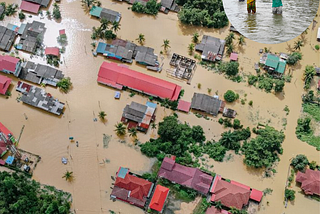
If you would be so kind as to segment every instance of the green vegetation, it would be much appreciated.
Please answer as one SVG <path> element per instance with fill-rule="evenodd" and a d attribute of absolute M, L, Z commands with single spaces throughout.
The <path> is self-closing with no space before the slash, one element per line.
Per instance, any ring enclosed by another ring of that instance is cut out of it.
<path fill-rule="evenodd" d="M 161 178 L 159 181 L 159 184 L 165 186 L 169 188 L 174 195 L 177 200 L 181 200 L 186 202 L 190 202 L 194 200 L 198 194 L 195 190 L 184 187 L 178 184 L 174 184 L 169 181 L 166 179 Z"/>
<path fill-rule="evenodd" d="M 251 99 L 248 104 L 250 105 L 248 106 L 253 106 L 253 101 Z"/>
<path fill-rule="evenodd" d="M 170 41 L 168 39 L 164 39 L 166 40 L 163 40 L 163 44 L 162 47 L 163 47 L 165 52 L 167 52 L 168 48 L 170 48 Z"/>
<path fill-rule="evenodd" d="M 21 11 L 18 15 L 20 20 L 26 19 L 25 18 L 25 14 L 22 12 Z"/>
<path fill-rule="evenodd" d="M 71 90 L 72 86 L 71 78 L 69 77 L 65 77 L 57 83 L 57 87 L 60 88 L 61 91 L 65 93 L 67 93 Z"/>
<path fill-rule="evenodd" d="M 199 0 L 195 1 L 191 0 L 177 0 L 177 3 L 183 6 L 179 12 L 178 17 L 181 22 L 185 24 L 191 25 L 202 26 L 210 28 L 214 27 L 215 28 L 222 28 L 228 25 L 228 20 L 226 15 L 224 11 L 222 0 L 213 1 L 211 0 Z"/>
<path fill-rule="evenodd" d="M 304 87 L 305 89 L 309 89 L 310 87 L 311 82 L 313 79 L 313 78 L 316 74 L 316 72 L 314 66 L 308 65 L 305 67 L 304 76 L 305 85 Z"/>
<path fill-rule="evenodd" d="M 192 38 L 192 42 L 196 44 L 199 42 L 199 35 L 197 32 L 193 34 Z"/>
<path fill-rule="evenodd" d="M 125 136 L 126 134 L 126 129 L 125 125 L 121 122 L 120 122 L 116 124 L 115 127 L 116 129 L 114 130 L 118 136 Z"/>
<path fill-rule="evenodd" d="M 294 179 L 294 176 L 295 172 L 292 168 L 291 171 L 289 178 L 288 176 L 288 187 L 291 187 L 291 184 Z"/>
<path fill-rule="evenodd" d="M 315 121 L 320 122 L 320 108 L 317 104 L 309 103 L 303 103 L 303 110 L 304 112 L 309 114 Z"/>
<path fill-rule="evenodd" d="M 238 37 L 238 44 L 239 46 L 243 46 L 245 43 L 245 37 L 243 35 L 240 35 L 239 39 Z"/>
<path fill-rule="evenodd" d="M 54 65 L 52 66 L 58 67 L 60 63 L 60 59 L 56 56 L 51 55 L 47 55 L 46 57 L 47 63 L 50 65 Z"/>
<path fill-rule="evenodd" d="M 256 85 L 254 84 L 258 81 L 258 77 L 254 75 L 249 75 L 248 78 L 248 84 L 251 85 Z"/>
<path fill-rule="evenodd" d="M 267 74 L 258 74 L 257 76 L 253 75 L 249 75 L 248 78 L 248 84 L 251 85 L 257 86 L 258 88 L 263 89 L 267 92 L 269 93 L 270 92 L 274 89 L 275 92 L 282 92 L 285 85 L 285 81 L 284 78 L 278 79 L 274 79 L 271 75 Z M 258 87 L 256 84 L 258 81 Z"/>
<path fill-rule="evenodd" d="M 319 45 L 315 45 L 315 49 L 318 50 L 320 49 L 320 46 Z"/>
<path fill-rule="evenodd" d="M 189 55 L 193 55 L 194 47 L 196 46 L 192 43 L 188 45 L 188 51 Z"/>
<path fill-rule="evenodd" d="M 52 15 L 54 18 L 54 19 L 58 20 L 61 19 L 61 14 L 59 4 L 58 6 L 55 2 L 53 5 L 54 6 L 53 10 Z"/>
<path fill-rule="evenodd" d="M 303 41 L 304 40 L 300 39 L 296 41 L 295 41 L 294 45 L 294 49 L 296 50 L 300 50 L 302 46 L 303 48 L 304 44 Z"/>
<path fill-rule="evenodd" d="M 294 201 L 295 197 L 295 191 L 293 190 L 287 189 L 286 187 L 285 192 L 285 199 L 289 200 L 290 201 Z"/>
<path fill-rule="evenodd" d="M 229 91 L 225 92 L 224 97 L 224 99 L 228 102 L 234 102 L 237 98 L 237 94 L 231 90 L 227 90 Z"/>
<path fill-rule="evenodd" d="M 278 154 L 282 154 L 282 149 L 281 145 L 284 140 L 285 136 L 282 131 L 280 132 L 269 126 L 265 126 L 267 127 L 261 129 L 253 130 L 257 135 L 256 139 L 251 139 L 249 143 L 245 141 L 241 149 L 244 155 L 245 155 L 244 162 L 247 166 L 258 168 L 265 167 L 270 167 L 275 162 L 279 160 Z"/>
<path fill-rule="evenodd" d="M 312 171 L 313 170 L 317 169 L 317 162 L 316 161 L 313 161 L 309 162 L 309 167 Z"/>
<path fill-rule="evenodd" d="M 17 213 L 54 213 L 67 214 L 71 213 L 70 208 L 70 204 L 71 194 L 58 190 L 51 186 L 43 186 L 39 183 L 34 180 L 31 180 L 24 175 L 15 173 L 10 174 L 4 171 L 5 172 L 0 172 L 0 203 L 1 205 L 0 212 L 4 214 Z"/>
<path fill-rule="evenodd" d="M 268 194 L 272 194 L 273 190 L 271 188 L 267 188 L 264 190 L 263 191 L 264 196 L 266 196 Z"/>
<path fill-rule="evenodd" d="M 61 45 L 66 45 L 67 43 L 67 38 L 66 34 L 63 34 L 57 37 L 57 42 Z"/>
<path fill-rule="evenodd" d="M 287 61 L 286 61 L 288 65 L 295 65 L 298 61 L 302 59 L 302 54 L 299 52 L 294 52 L 292 53 L 288 56 L 288 57 Z"/>
<path fill-rule="evenodd" d="M 151 0 L 147 2 L 145 6 L 139 2 L 136 2 L 132 4 L 131 10 L 134 12 L 148 14 L 153 15 L 157 15 L 161 7 L 161 3 L 157 3 L 157 1 L 155 0 Z"/>
<path fill-rule="evenodd" d="M 295 170 L 304 171 L 306 167 L 309 163 L 308 158 L 304 155 L 300 154 L 296 156 L 296 157 L 292 159 L 291 164 Z"/>
<path fill-rule="evenodd" d="M 205 214 L 206 210 L 211 206 L 209 202 L 207 202 L 207 200 L 205 197 L 203 198 L 202 199 L 197 206 L 193 211 L 193 214 Z"/>
<path fill-rule="evenodd" d="M 137 138 L 137 129 L 133 127 L 129 129 L 129 136 L 135 138 Z"/>
<path fill-rule="evenodd" d="M 106 111 L 101 111 L 98 113 L 98 117 L 103 121 L 106 119 L 104 118 L 108 115 L 104 112 Z"/>
<path fill-rule="evenodd" d="M 90 11 L 90 9 L 94 6 L 101 6 L 101 2 L 96 0 L 81 0 L 82 6 L 86 11 Z"/>
<path fill-rule="evenodd" d="M 290 111 L 289 107 L 286 105 L 284 109 L 284 110 L 286 113 L 286 115 L 289 115 Z"/>
<path fill-rule="evenodd" d="M 9 4 L 3 8 L 5 9 L 4 12 L 6 16 L 10 16 L 14 15 L 17 11 L 18 5 L 16 4 Z"/>
<path fill-rule="evenodd" d="M 95 27 L 92 28 L 92 33 L 91 37 L 93 40 L 98 39 L 108 39 L 106 40 L 114 39 L 116 38 L 116 34 L 113 33 L 113 31 L 108 29 L 109 27 L 110 22 L 109 22 L 104 18 L 103 17 L 100 21 L 100 24 L 102 24 L 98 27 L 97 28 Z M 112 26 L 112 29 L 120 28 L 120 25 L 116 25 L 118 26 Z"/>
<path fill-rule="evenodd" d="M 67 170 L 62 178 L 64 178 L 66 181 L 71 182 L 72 182 L 74 178 L 73 173 L 74 172 L 70 171 Z"/>
<path fill-rule="evenodd" d="M 145 36 L 144 35 L 140 33 L 138 36 L 138 38 L 136 39 L 140 45 L 143 45 L 145 42 Z"/>

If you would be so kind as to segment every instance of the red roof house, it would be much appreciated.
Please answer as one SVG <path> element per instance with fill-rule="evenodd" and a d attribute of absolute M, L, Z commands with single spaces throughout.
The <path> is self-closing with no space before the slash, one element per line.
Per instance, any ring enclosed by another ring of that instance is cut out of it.
<path fill-rule="evenodd" d="M 197 168 L 187 167 L 176 163 L 174 162 L 176 161 L 171 158 L 165 157 L 158 173 L 158 176 L 166 179 L 172 182 L 177 183 L 181 185 L 186 187 L 191 188 L 203 194 L 207 194 L 209 191 L 211 183 L 212 183 L 213 177 L 201 171 Z"/>
<path fill-rule="evenodd" d="M 150 182 L 141 178 L 139 178 L 131 174 L 130 174 L 128 170 L 124 173 L 123 172 L 125 168 L 121 168 L 118 173 L 118 175 L 115 182 L 113 190 L 111 194 L 111 198 L 115 198 L 126 202 L 139 207 L 144 207 L 148 197 L 150 196 L 153 185 L 154 184 Z"/>
<path fill-rule="evenodd" d="M 13 57 L 7 55 L 5 56 L 0 55 L 0 71 L 8 72 L 12 73 L 16 73 L 15 72 L 19 63 L 20 59 Z"/>
<path fill-rule="evenodd" d="M 172 100 L 177 100 L 180 92 L 181 91 L 181 87 L 177 85 L 167 81 L 154 77 L 135 71 L 125 67 L 120 66 L 115 63 L 103 62 L 100 68 L 97 81 L 102 84 L 104 84 L 114 88 L 121 89 L 125 86 L 134 90 L 142 92 L 146 94 L 164 99 L 165 98 Z"/>
<path fill-rule="evenodd" d="M 45 55 L 50 55 L 59 57 L 60 56 L 60 52 L 59 48 L 55 47 L 47 47 L 45 50 Z"/>
<path fill-rule="evenodd" d="M 297 174 L 296 182 L 302 183 L 301 184 L 301 188 L 307 196 L 308 195 L 316 195 L 320 196 L 320 171 L 310 170 L 312 169 L 306 169 L 305 173 L 299 171 Z"/>
<path fill-rule="evenodd" d="M 169 193 L 169 189 L 160 185 L 157 185 L 151 200 L 149 206 L 149 208 L 157 211 L 161 213 L 162 213 L 165 203 L 165 202 L 167 198 Z"/>
<path fill-rule="evenodd" d="M 179 100 L 178 107 L 176 108 L 180 111 L 187 112 L 189 112 L 191 105 L 191 103 L 183 100 Z"/>
<path fill-rule="evenodd" d="M 221 210 L 216 208 L 213 206 L 209 208 L 208 208 L 206 212 L 206 214 L 229 214 L 231 213 L 227 211 L 222 209 Z"/>
<path fill-rule="evenodd" d="M 250 199 L 255 201 L 260 202 L 263 196 L 263 192 L 255 189 L 251 189 L 250 198 Z"/>
<path fill-rule="evenodd" d="M 214 182 L 210 191 L 212 194 L 211 201 L 213 202 L 217 201 L 221 201 L 222 204 L 227 207 L 234 207 L 240 210 L 241 210 L 243 206 L 248 204 L 250 196 L 250 189 L 242 187 L 243 186 L 239 185 L 230 182 L 230 183 L 226 181 L 221 179 L 221 176 L 217 175 L 216 174 L 214 181 Z"/>
<path fill-rule="evenodd" d="M 0 76 L 0 94 L 5 95 L 5 94 L 7 91 L 11 83 L 11 79 L 5 76 L 1 75 Z"/>
<path fill-rule="evenodd" d="M 26 1 L 22 1 L 20 7 L 21 10 L 24 11 L 25 11 L 37 14 L 40 8 L 40 6 L 41 5 L 30 2 Z"/>

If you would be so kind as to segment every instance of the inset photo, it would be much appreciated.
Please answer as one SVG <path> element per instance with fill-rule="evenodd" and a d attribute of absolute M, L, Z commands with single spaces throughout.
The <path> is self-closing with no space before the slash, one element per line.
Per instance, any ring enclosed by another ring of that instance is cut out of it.
<path fill-rule="evenodd" d="M 240 33 L 249 39 L 260 43 L 271 44 L 282 43 L 290 40 L 298 36 L 307 29 L 315 17 L 319 7 L 319 0 L 223 0 L 224 10 L 232 26 Z"/>

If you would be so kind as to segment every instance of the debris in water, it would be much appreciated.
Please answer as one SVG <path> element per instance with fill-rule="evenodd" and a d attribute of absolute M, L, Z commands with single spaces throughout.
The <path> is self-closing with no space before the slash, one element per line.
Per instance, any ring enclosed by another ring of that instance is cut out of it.
<path fill-rule="evenodd" d="M 61 160 L 62 162 L 62 163 L 66 165 L 68 163 L 68 159 L 64 157 L 63 156 Z"/>
<path fill-rule="evenodd" d="M 103 148 L 108 148 L 108 145 L 110 141 L 112 136 L 110 135 L 103 134 Z"/>

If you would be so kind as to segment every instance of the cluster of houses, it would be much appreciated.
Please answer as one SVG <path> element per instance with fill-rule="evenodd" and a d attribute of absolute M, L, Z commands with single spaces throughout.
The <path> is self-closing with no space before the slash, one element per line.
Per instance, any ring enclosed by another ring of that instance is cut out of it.
<path fill-rule="evenodd" d="M 102 55 L 112 59 L 118 60 L 123 62 L 132 63 L 133 59 L 137 62 L 141 64 L 146 65 L 148 69 L 157 71 L 161 71 L 161 68 L 159 67 L 158 56 L 154 53 L 154 49 L 149 47 L 141 46 L 139 46 L 129 41 L 124 40 L 120 39 L 115 39 L 117 40 L 113 40 L 111 44 L 100 42 L 99 43 L 97 47 L 96 52 L 98 54 L 102 54 Z"/>
<path fill-rule="evenodd" d="M 204 35 L 200 43 L 195 46 L 195 50 L 201 52 L 201 59 L 205 61 L 213 62 L 222 60 L 223 54 L 224 54 L 225 44 L 225 40 L 221 39 L 206 35 Z"/>
<path fill-rule="evenodd" d="M 220 201 L 223 206 L 227 208 L 233 207 L 240 210 L 247 206 L 250 201 L 260 202 L 264 193 L 235 181 L 223 179 L 220 175 L 216 175 L 213 177 L 197 168 L 189 167 L 176 163 L 174 155 L 171 158 L 165 157 L 158 172 L 158 178 L 166 179 L 172 183 L 195 190 L 200 194 L 207 197 L 208 203 Z M 167 188 L 162 186 L 157 183 L 153 183 L 142 178 L 138 175 L 130 173 L 129 169 L 121 167 L 118 171 L 115 183 L 111 195 L 110 194 L 111 199 L 117 199 L 131 204 L 144 209 L 152 209 L 161 213 L 164 210 L 168 196 L 171 191 Z"/>
<path fill-rule="evenodd" d="M 170 11 L 177 12 L 181 11 L 180 10 L 180 7 L 178 5 L 174 0 L 161 0 L 161 6 L 160 11 L 166 14 Z M 149 0 L 117 0 L 121 2 L 126 2 L 130 4 L 139 3 L 145 6 L 146 6 L 147 2 L 151 1 Z"/>

